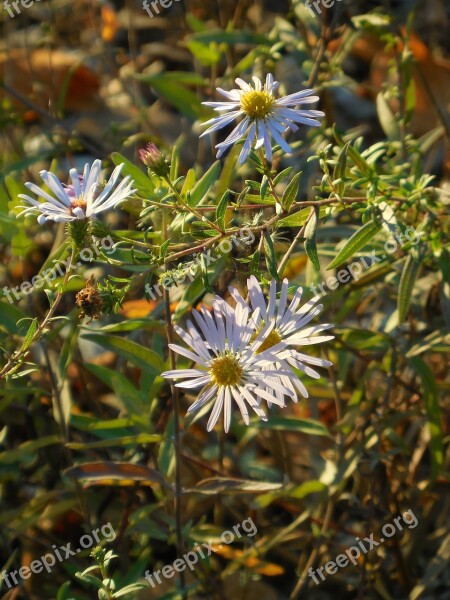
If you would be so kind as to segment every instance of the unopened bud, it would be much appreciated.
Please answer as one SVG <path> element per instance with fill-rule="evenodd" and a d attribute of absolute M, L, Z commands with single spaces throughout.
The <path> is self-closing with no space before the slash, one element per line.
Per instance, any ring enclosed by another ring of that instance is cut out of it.
<path fill-rule="evenodd" d="M 139 155 L 141 160 L 150 170 L 152 172 L 158 176 L 163 177 L 168 176 L 170 169 L 170 165 L 164 156 L 157 147 L 153 143 L 149 143 L 145 149 L 139 149 Z"/>

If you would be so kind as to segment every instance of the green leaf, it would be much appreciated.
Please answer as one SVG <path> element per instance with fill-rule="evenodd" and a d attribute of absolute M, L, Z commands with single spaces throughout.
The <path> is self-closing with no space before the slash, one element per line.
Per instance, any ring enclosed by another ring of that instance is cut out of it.
<path fill-rule="evenodd" d="M 445 247 L 440 254 L 439 261 L 442 277 L 440 288 L 440 296 L 443 309 L 443 313 L 447 328 L 450 332 L 450 251 Z"/>
<path fill-rule="evenodd" d="M 283 417 L 271 417 L 269 421 L 266 422 L 260 421 L 253 423 L 251 426 L 259 430 L 276 430 L 296 432 L 312 435 L 331 437 L 330 433 L 324 425 L 318 421 L 310 419 L 302 419 Z"/>
<path fill-rule="evenodd" d="M 190 168 L 187 172 L 184 180 L 182 188 L 180 193 L 183 198 L 187 198 L 188 197 L 188 193 L 194 188 L 196 180 L 196 174 L 194 169 Z"/>
<path fill-rule="evenodd" d="M 140 434 L 132 435 L 115 438 L 109 438 L 105 440 L 100 440 L 92 442 L 71 442 L 66 444 L 66 447 L 72 450 L 85 450 L 115 447 L 115 446 L 122 447 L 130 447 L 134 448 L 139 444 L 159 443 L 162 439 L 162 436 L 157 434 L 142 433 Z"/>
<path fill-rule="evenodd" d="M 9 333 L 16 334 L 18 333 L 17 324 L 20 320 L 26 318 L 25 314 L 18 308 L 12 304 L 4 302 L 0 302 L 0 327 L 4 327 Z"/>
<path fill-rule="evenodd" d="M 207 44 L 202 43 L 191 38 L 186 44 L 188 48 L 193 55 L 202 65 L 207 67 L 215 65 L 221 60 L 222 54 L 216 42 L 211 42 Z"/>
<path fill-rule="evenodd" d="M 260 195 L 261 201 L 264 201 L 267 194 L 268 187 L 269 185 L 269 181 L 268 177 L 264 174 L 260 187 Z"/>
<path fill-rule="evenodd" d="M 343 196 L 345 189 L 346 184 L 345 180 L 347 163 L 347 156 L 350 143 L 351 142 L 347 142 L 341 150 L 337 159 L 336 164 L 333 175 L 333 180 L 339 182 L 336 184 L 338 196 Z"/>
<path fill-rule="evenodd" d="M 136 592 L 145 588 L 148 588 L 148 585 L 139 583 L 135 583 L 128 585 L 120 590 L 114 593 L 113 593 L 112 597 L 115 598 L 121 598 L 133 592 Z"/>
<path fill-rule="evenodd" d="M 303 226 L 306 222 L 309 216 L 310 212 L 310 208 L 305 208 L 286 217 L 278 221 L 278 227 L 296 227 Z M 319 218 L 324 217 L 327 213 L 327 207 L 321 206 L 319 212 Z"/>
<path fill-rule="evenodd" d="M 144 399 L 141 394 L 124 375 L 118 372 L 99 365 L 91 364 L 85 364 L 86 368 L 96 376 L 101 381 L 114 391 L 128 413 L 132 415 L 140 415 L 145 414 L 146 410 Z"/>
<path fill-rule="evenodd" d="M 204 86 L 209 84 L 209 81 L 199 74 L 187 71 L 163 71 L 163 72 L 152 74 L 145 74 L 133 73 L 133 77 L 143 82 L 152 84 L 153 86 L 161 82 L 178 84 L 182 84 L 200 86 Z"/>
<path fill-rule="evenodd" d="M 421 264 L 411 253 L 407 258 L 402 273 L 400 280 L 398 296 L 398 323 L 401 324 L 405 319 L 408 312 L 412 297 L 412 293 Z"/>
<path fill-rule="evenodd" d="M 351 257 L 369 243 L 381 229 L 381 225 L 373 221 L 369 221 L 354 233 L 327 268 L 329 270 L 337 267 L 343 264 L 347 259 Z"/>
<path fill-rule="evenodd" d="M 153 79 L 151 83 L 152 87 L 171 104 L 179 110 L 184 115 L 193 120 L 198 119 L 211 114 L 211 111 L 202 105 L 201 102 L 195 93 L 176 82 L 163 79 Z"/>
<path fill-rule="evenodd" d="M 116 166 L 117 166 L 123 163 L 124 165 L 122 173 L 125 175 L 129 175 L 134 181 L 134 186 L 137 190 L 140 196 L 147 198 L 153 195 L 155 188 L 149 177 L 134 164 L 121 154 L 117 152 L 112 152 L 111 158 Z"/>
<path fill-rule="evenodd" d="M 24 352 L 28 349 L 31 344 L 33 340 L 33 338 L 38 328 L 38 322 L 37 318 L 33 319 L 31 323 L 25 336 L 24 342 L 23 343 L 19 351 L 20 352 Z"/>
<path fill-rule="evenodd" d="M 364 158 L 361 154 L 354 146 L 350 144 L 348 148 L 348 154 L 355 164 L 358 167 L 362 174 L 370 180 L 372 179 L 375 171 Z"/>
<path fill-rule="evenodd" d="M 257 494 L 277 490 L 282 488 L 281 483 L 271 483 L 233 478 L 217 477 L 201 480 L 194 488 L 186 489 L 184 493 L 200 493 L 204 495 L 231 494 Z"/>
<path fill-rule="evenodd" d="M 121 337 L 101 334 L 89 334 L 82 337 L 101 346 L 106 349 L 117 353 L 135 365 L 144 370 L 150 370 L 159 375 L 164 368 L 164 362 L 157 353 L 136 343 Z"/>
<path fill-rule="evenodd" d="M 267 230 L 264 234 L 264 245 L 266 264 L 269 272 L 271 276 L 275 279 L 279 281 L 279 276 L 277 271 L 276 258 L 273 242 L 269 232 Z"/>
<path fill-rule="evenodd" d="M 170 170 L 169 177 L 171 181 L 175 181 L 178 177 L 180 157 L 180 146 L 183 141 L 183 136 L 181 136 L 173 148 L 170 163 Z"/>
<path fill-rule="evenodd" d="M 62 585 L 58 591 L 56 598 L 56 600 L 74 600 L 74 598 L 73 593 L 70 592 L 70 588 L 71 582 L 67 581 Z"/>
<path fill-rule="evenodd" d="M 154 331 L 161 333 L 165 333 L 165 325 L 163 321 L 147 318 L 138 318 L 134 319 L 128 319 L 121 322 L 103 326 L 97 330 L 106 333 L 115 333 L 133 331 L 137 329 L 142 330 Z"/>
<path fill-rule="evenodd" d="M 76 572 L 75 575 L 78 579 L 95 587 L 99 590 L 103 589 L 103 585 L 102 581 L 94 576 L 87 574 L 85 575 L 79 572 Z"/>
<path fill-rule="evenodd" d="M 335 329 L 336 333 L 341 336 L 346 345 L 356 350 L 359 350 L 371 353 L 387 352 L 391 346 L 388 334 L 376 333 L 370 330 L 345 328 L 346 329 Z"/>
<path fill-rule="evenodd" d="M 35 440 L 25 442 L 17 448 L 5 451 L 0 454 L 0 464 L 12 464 L 21 461 L 23 458 L 35 456 L 37 451 L 42 448 L 52 445 L 60 444 L 61 442 L 59 435 L 51 435 Z"/>
<path fill-rule="evenodd" d="M 415 371 L 420 377 L 424 393 L 424 399 L 428 422 L 428 426 L 430 435 L 430 448 L 432 467 L 432 479 L 435 480 L 440 473 L 442 469 L 444 461 L 442 419 L 434 373 L 422 359 L 416 356 L 409 359 L 409 362 Z"/>
<path fill-rule="evenodd" d="M 288 167 L 282 171 L 277 175 L 275 177 L 273 181 L 274 186 L 276 186 L 283 181 L 283 180 L 288 178 L 293 170 L 294 167 L 290 166 L 292 167 Z"/>
<path fill-rule="evenodd" d="M 289 497 L 300 499 L 304 498 L 310 494 L 314 493 L 318 493 L 326 490 L 327 486 L 320 481 L 316 480 L 310 480 L 312 481 L 307 481 L 293 488 L 289 493 Z"/>
<path fill-rule="evenodd" d="M 228 204 L 229 198 L 229 193 L 227 190 L 223 195 L 217 207 L 215 216 L 217 225 L 223 230 L 225 230 L 225 222 L 226 212 Z"/>
<path fill-rule="evenodd" d="M 401 136 L 400 126 L 398 121 L 395 117 L 388 103 L 385 98 L 384 92 L 378 93 L 376 103 L 378 116 L 381 126 L 389 140 L 399 140 Z"/>
<path fill-rule="evenodd" d="M 191 206 L 197 206 L 210 190 L 219 177 L 221 168 L 220 161 L 216 161 L 207 171 L 191 191 L 190 195 L 189 204 Z"/>
<path fill-rule="evenodd" d="M 64 378 L 66 374 L 67 369 L 71 361 L 77 346 L 78 339 L 80 332 L 80 328 L 76 324 L 72 324 L 67 336 L 64 341 L 63 347 L 60 354 L 59 361 L 59 369 L 62 377 Z"/>
<path fill-rule="evenodd" d="M 314 207 L 305 229 L 305 251 L 312 263 L 316 271 L 320 271 L 320 264 L 318 255 L 317 251 L 316 240 L 316 234 L 318 223 L 319 207 Z"/>
<path fill-rule="evenodd" d="M 252 31 L 239 30 L 233 31 L 225 31 L 221 29 L 208 29 L 207 31 L 199 32 L 192 34 L 187 40 L 194 40 L 203 44 L 212 42 L 230 44 L 228 45 L 243 44 L 253 44 L 257 45 L 270 43 L 267 37 L 256 33 Z"/>
<path fill-rule="evenodd" d="M 284 210 L 289 211 L 292 205 L 295 201 L 298 195 L 301 181 L 302 172 L 299 172 L 294 176 L 287 186 L 284 192 L 281 200 L 281 204 Z"/>

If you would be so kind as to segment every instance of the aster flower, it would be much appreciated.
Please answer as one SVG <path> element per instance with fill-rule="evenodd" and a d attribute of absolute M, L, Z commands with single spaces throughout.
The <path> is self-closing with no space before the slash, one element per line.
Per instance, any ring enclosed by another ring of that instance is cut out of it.
<path fill-rule="evenodd" d="M 319 296 L 315 297 L 300 307 L 303 289 L 298 288 L 288 306 L 288 280 L 284 279 L 282 283 L 279 301 L 277 303 L 277 284 L 274 279 L 270 282 L 268 302 L 256 277 L 252 276 L 247 281 L 249 305 L 235 288 L 229 287 L 231 295 L 242 309 L 250 305 L 254 312 L 252 318 L 256 326 L 256 334 L 262 335 L 263 340 L 258 350 L 262 352 L 282 344 L 287 348 L 281 352 L 275 353 L 276 359 L 271 369 L 280 370 L 279 379 L 283 385 L 292 391 L 295 387 L 303 397 L 308 398 L 308 393 L 304 385 L 298 378 L 292 379 L 286 376 L 286 372 L 290 372 L 293 367 L 313 378 L 319 378 L 320 374 L 309 365 L 324 367 L 331 366 L 332 362 L 299 352 L 296 348 L 300 346 L 311 345 L 325 342 L 331 340 L 334 336 L 320 334 L 333 326 L 332 324 L 308 325 L 321 311 L 323 306 L 317 304 Z M 283 400 L 278 395 L 278 401 Z"/>
<path fill-rule="evenodd" d="M 292 398 L 295 392 L 280 383 L 279 373 L 269 368 L 275 361 L 275 352 L 283 350 L 284 344 L 276 344 L 269 350 L 259 352 L 259 348 L 268 332 L 269 326 L 255 336 L 255 320 L 250 318 L 250 306 L 237 305 L 234 310 L 220 298 L 216 298 L 213 303 L 213 315 L 207 309 L 193 310 L 196 327 L 190 319 L 187 323 L 187 332 L 176 326 L 176 331 L 190 349 L 174 344 L 170 344 L 171 349 L 196 363 L 200 368 L 179 369 L 164 372 L 162 376 L 169 379 L 184 379 L 175 386 L 187 389 L 202 388 L 197 399 L 189 408 L 188 412 L 198 410 L 208 402 L 214 400 L 213 408 L 207 424 L 208 432 L 215 426 L 223 409 L 225 432 L 229 430 L 233 400 L 237 404 L 245 424 L 249 424 L 248 404 L 262 420 L 268 420 L 260 405 L 262 400 L 284 406 L 284 394 Z M 253 316 L 258 318 L 258 309 Z M 294 376 L 287 373 L 286 378 Z"/>
<path fill-rule="evenodd" d="M 88 219 L 118 204 L 123 201 L 136 191 L 132 186 L 131 178 L 127 176 L 118 184 L 119 177 L 124 165 L 117 166 L 103 190 L 101 184 L 101 160 L 95 160 L 92 165 L 86 164 L 82 176 L 74 169 L 70 169 L 71 184 L 65 185 L 52 173 L 45 170 L 40 172 L 40 176 L 52 194 L 50 194 L 31 182 L 25 183 L 26 187 L 45 202 L 40 201 L 24 194 L 19 194 L 30 206 L 21 206 L 25 209 L 20 213 L 21 215 L 38 214 L 38 222 L 42 224 L 49 220 L 57 222 L 71 222 Z"/>
<path fill-rule="evenodd" d="M 254 143 L 254 149 L 264 147 L 267 158 L 272 159 L 272 152 L 271 137 L 287 154 L 293 151 L 282 136 L 287 130 L 298 131 L 297 123 L 312 126 L 319 126 L 320 122 L 316 119 L 324 116 L 323 111 L 296 109 L 298 104 L 310 104 L 319 100 L 312 89 L 307 89 L 276 99 L 275 94 L 279 83 L 273 80 L 273 76 L 268 73 L 264 86 L 258 77 L 253 77 L 254 87 L 239 78 L 235 80 L 240 89 L 234 89 L 229 92 L 217 87 L 217 90 L 227 101 L 202 103 L 213 108 L 218 112 L 227 113 L 207 121 L 204 125 L 211 125 L 200 137 L 224 127 L 240 117 L 244 117 L 225 140 L 217 145 L 217 158 L 221 157 L 226 150 L 240 140 L 246 138 L 239 157 L 239 163 L 243 164 L 247 158 Z"/>

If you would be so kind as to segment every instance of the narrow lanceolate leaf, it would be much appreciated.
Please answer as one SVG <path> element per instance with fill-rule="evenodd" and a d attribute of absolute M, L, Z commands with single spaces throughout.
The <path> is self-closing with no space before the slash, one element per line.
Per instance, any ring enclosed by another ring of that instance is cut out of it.
<path fill-rule="evenodd" d="M 343 264 L 347 259 L 351 257 L 365 246 L 370 241 L 374 238 L 381 228 L 380 224 L 373 221 L 371 221 L 365 224 L 352 235 L 343 248 L 339 251 L 337 256 L 333 260 L 327 268 L 329 270 L 337 267 Z"/>
<path fill-rule="evenodd" d="M 274 249 L 273 241 L 270 236 L 269 232 L 266 231 L 264 235 L 264 246 L 266 262 L 267 268 L 271 276 L 277 280 L 279 280 L 279 276 L 277 271 L 275 250 Z"/>
<path fill-rule="evenodd" d="M 304 419 L 273 416 L 268 422 L 259 421 L 252 424 L 253 427 L 259 430 L 276 430 L 303 433 L 310 435 L 332 437 L 327 427 L 318 421 L 310 419 Z"/>
<path fill-rule="evenodd" d="M 405 319 L 408 312 L 411 301 L 412 292 L 416 281 L 420 266 L 420 261 L 411 255 L 408 255 L 401 277 L 400 281 L 398 297 L 398 321 L 400 325 Z"/>
<path fill-rule="evenodd" d="M 378 117 L 382 128 L 386 135 L 391 140 L 396 140 L 400 139 L 401 132 L 399 123 L 392 111 L 383 93 L 381 92 L 377 95 L 376 104 Z"/>
<path fill-rule="evenodd" d="M 117 336 L 98 334 L 89 334 L 82 337 L 85 339 L 92 341 L 106 349 L 117 353 L 138 367 L 145 370 L 155 372 L 158 374 L 164 369 L 164 362 L 160 356 L 155 352 L 137 343 L 121 337 Z"/>
<path fill-rule="evenodd" d="M 24 342 L 23 343 L 19 351 L 19 352 L 23 352 L 27 350 L 31 344 L 34 336 L 38 327 L 38 323 L 37 319 L 33 319 L 25 336 Z"/>
<path fill-rule="evenodd" d="M 269 183 L 268 177 L 265 174 L 262 179 L 261 185 L 260 188 L 260 197 L 263 202 L 267 194 Z"/>
<path fill-rule="evenodd" d="M 439 259 L 442 277 L 440 289 L 440 294 L 441 302 L 443 309 L 443 313 L 444 319 L 446 323 L 447 328 L 450 332 L 450 252 L 444 248 Z"/>
<path fill-rule="evenodd" d="M 282 171 L 277 175 L 275 177 L 273 181 L 274 186 L 278 185 L 280 182 L 289 177 L 293 169 L 293 167 L 288 167 Z"/>
<path fill-rule="evenodd" d="M 286 188 L 283 194 L 281 202 L 282 206 L 284 210 L 288 211 L 297 198 L 299 190 L 302 172 L 298 172 L 292 179 Z"/>
<path fill-rule="evenodd" d="M 310 212 L 310 208 L 304 208 L 282 219 L 278 223 L 278 227 L 294 227 L 303 226 L 307 221 L 309 217 Z M 327 207 L 324 206 L 320 208 L 319 217 L 324 217 L 326 214 Z"/>
<path fill-rule="evenodd" d="M 347 142 L 341 150 L 338 157 L 336 166 L 335 167 L 333 177 L 336 184 L 337 192 L 339 196 L 343 196 L 345 189 L 345 177 L 347 162 L 347 156 L 350 143 L 351 142 Z"/>
<path fill-rule="evenodd" d="M 164 241 L 160 248 L 159 253 L 160 258 L 163 260 L 165 259 L 167 254 L 168 248 L 170 244 L 171 240 L 169 239 L 165 241 Z"/>
<path fill-rule="evenodd" d="M 409 359 L 409 362 L 421 380 L 424 394 L 425 409 L 426 411 L 430 436 L 430 449 L 432 468 L 432 479 L 436 479 L 442 468 L 444 459 L 442 423 L 442 418 L 438 398 L 435 377 L 433 373 L 426 363 L 420 358 L 416 356 Z"/>
<path fill-rule="evenodd" d="M 154 192 L 155 187 L 149 177 L 135 165 L 124 156 L 117 152 L 113 152 L 111 157 L 115 165 L 117 166 L 123 163 L 124 165 L 122 173 L 124 175 L 128 175 L 134 180 L 134 187 L 136 187 L 140 195 L 145 198 L 152 195 Z"/>
<path fill-rule="evenodd" d="M 316 271 L 320 271 L 320 264 L 317 251 L 316 240 L 316 234 L 318 223 L 319 211 L 319 207 L 314 207 L 305 229 L 305 251 L 312 263 Z"/>
<path fill-rule="evenodd" d="M 135 485 L 136 481 L 143 485 L 159 484 L 167 488 L 170 487 L 159 472 L 144 465 L 133 464 L 122 462 L 105 461 L 101 462 L 84 463 L 68 469 L 64 472 L 65 475 L 83 481 L 85 486 L 92 485 L 117 485 L 126 486 Z"/>
<path fill-rule="evenodd" d="M 219 227 L 223 230 L 225 229 L 225 219 L 229 198 L 229 193 L 227 190 L 223 195 L 217 207 L 216 212 L 216 222 Z"/>
<path fill-rule="evenodd" d="M 186 489 L 185 493 L 200 493 L 204 495 L 229 494 L 257 494 L 281 489 L 283 485 L 279 483 L 263 482 L 249 480 L 245 480 L 234 478 L 216 477 L 202 480 L 194 488 Z"/>
<path fill-rule="evenodd" d="M 208 170 L 198 182 L 195 186 L 191 191 L 189 201 L 188 201 L 190 206 L 197 206 L 206 194 L 207 194 L 219 177 L 221 168 L 220 161 L 216 161 Z"/>
<path fill-rule="evenodd" d="M 348 154 L 355 164 L 359 169 L 364 176 L 371 180 L 374 175 L 374 170 L 365 159 L 361 154 L 353 145 L 349 145 L 348 150 Z"/>

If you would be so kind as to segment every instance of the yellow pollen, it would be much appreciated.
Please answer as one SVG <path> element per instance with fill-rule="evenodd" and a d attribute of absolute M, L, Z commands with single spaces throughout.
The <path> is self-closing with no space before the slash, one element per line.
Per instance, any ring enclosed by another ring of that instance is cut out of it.
<path fill-rule="evenodd" d="M 272 330 L 255 352 L 257 354 L 261 353 L 270 348 L 276 345 L 282 341 L 282 337 L 276 330 Z M 251 343 L 255 340 L 259 332 L 257 332 L 252 336 Z"/>
<path fill-rule="evenodd" d="M 275 102 L 275 99 L 272 95 L 265 91 L 252 91 L 242 94 L 240 101 L 241 107 L 248 117 L 252 119 L 265 119 L 271 112 L 271 110 Z"/>
<path fill-rule="evenodd" d="M 84 199 L 75 199 L 77 200 L 72 200 L 71 203 L 70 207 L 71 211 L 76 208 L 81 208 L 85 211 L 87 206 L 86 201 L 85 203 Z"/>
<path fill-rule="evenodd" d="M 212 361 L 209 372 L 211 376 L 213 383 L 220 386 L 233 386 L 239 383 L 242 377 L 243 371 L 237 359 L 231 355 L 225 355 L 217 358 Z"/>

